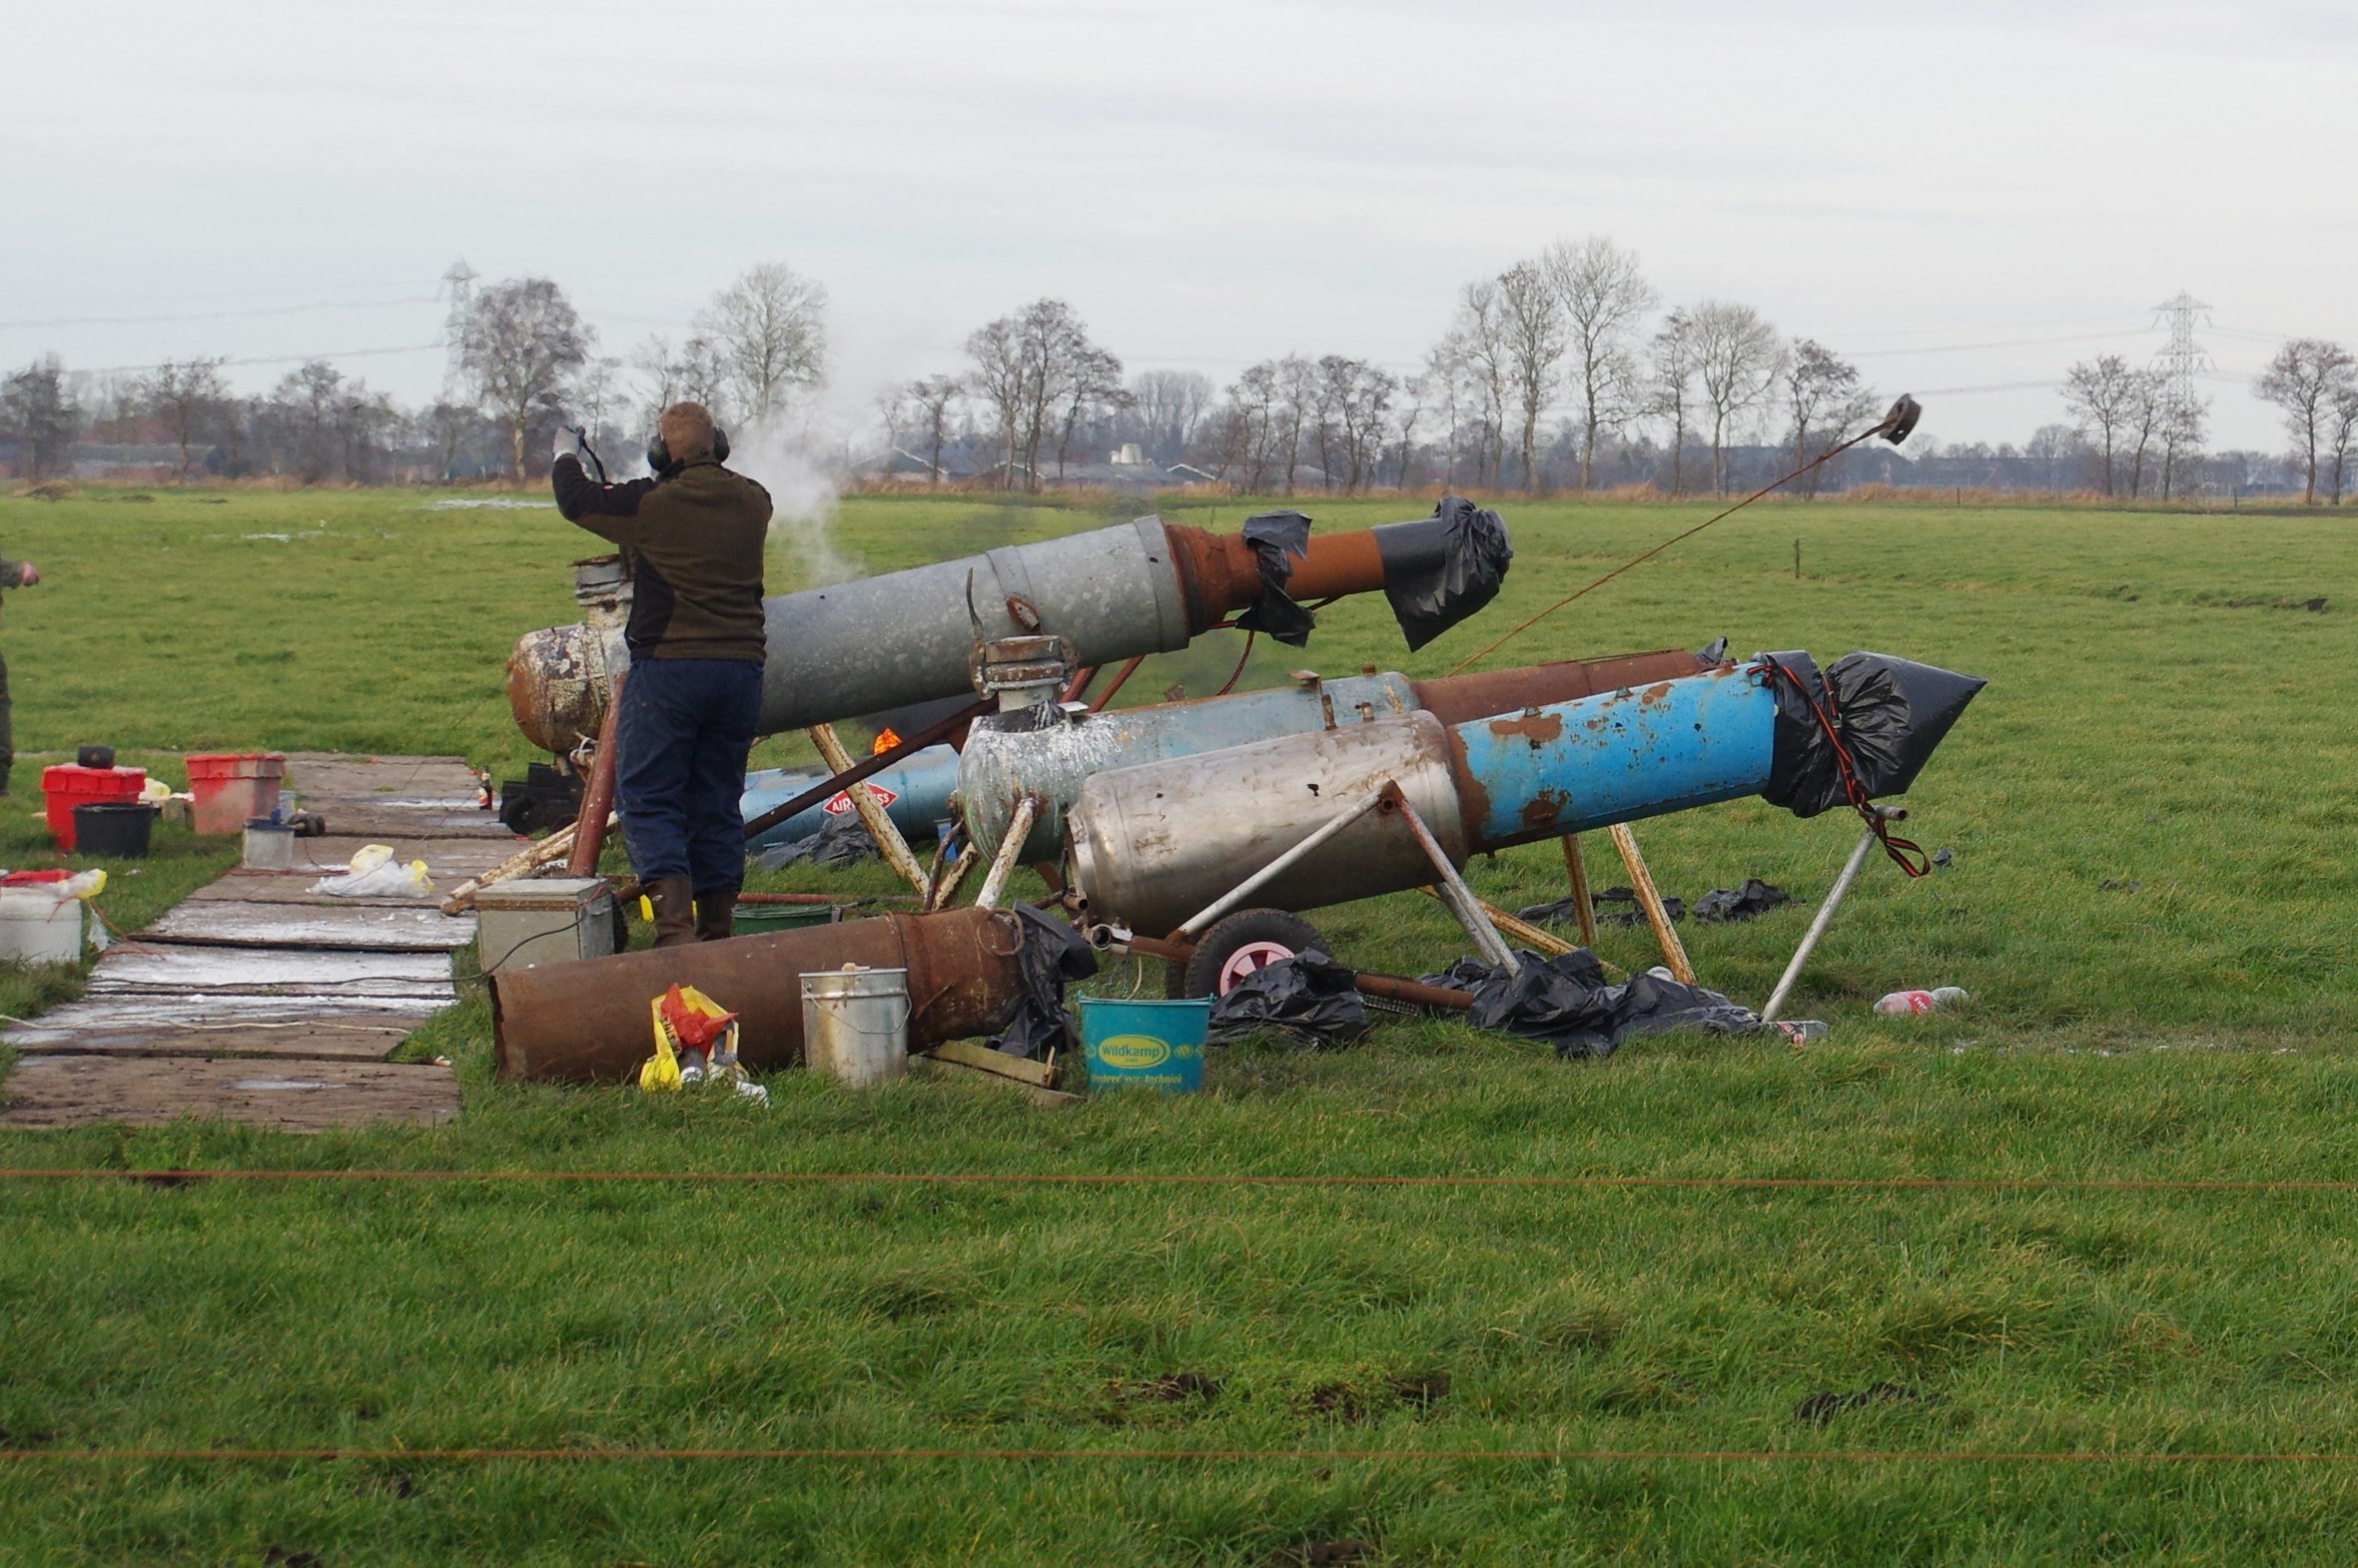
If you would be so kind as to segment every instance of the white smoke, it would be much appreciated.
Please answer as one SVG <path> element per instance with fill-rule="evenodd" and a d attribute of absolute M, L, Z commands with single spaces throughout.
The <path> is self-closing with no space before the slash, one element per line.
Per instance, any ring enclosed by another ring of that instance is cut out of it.
<path fill-rule="evenodd" d="M 801 587 L 822 586 L 866 575 L 865 564 L 837 549 L 832 534 L 839 490 L 822 454 L 824 438 L 789 410 L 731 433 L 730 467 L 756 480 L 768 490 L 773 503 L 772 536 L 786 543 L 800 569 Z"/>

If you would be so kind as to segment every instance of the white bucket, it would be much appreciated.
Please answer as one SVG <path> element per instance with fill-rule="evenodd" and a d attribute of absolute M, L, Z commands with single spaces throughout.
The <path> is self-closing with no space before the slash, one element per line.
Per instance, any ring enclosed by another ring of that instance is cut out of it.
<path fill-rule="evenodd" d="M 290 870 L 296 865 L 295 848 L 296 833 L 293 824 L 273 822 L 267 819 L 251 819 L 244 828 L 242 864 L 246 869 Z"/>
<path fill-rule="evenodd" d="M 866 1088 L 907 1073 L 910 1007 L 906 969 L 848 969 L 800 976 L 805 1066 L 813 1071 L 826 1072 L 847 1087 Z"/>
<path fill-rule="evenodd" d="M 0 960 L 32 964 L 67 963 L 79 961 L 83 950 L 83 910 L 81 901 L 70 897 L 60 898 L 41 887 L 0 889 Z"/>

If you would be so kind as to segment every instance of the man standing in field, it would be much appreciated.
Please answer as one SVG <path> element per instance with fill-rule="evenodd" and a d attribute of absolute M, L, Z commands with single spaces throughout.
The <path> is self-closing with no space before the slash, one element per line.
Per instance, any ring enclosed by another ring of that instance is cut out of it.
<path fill-rule="evenodd" d="M 616 484 L 594 482 L 562 439 L 550 474 L 561 515 L 619 546 L 635 586 L 625 637 L 632 661 L 620 697 L 616 783 L 626 849 L 653 908 L 656 947 L 729 937 L 744 866 L 741 792 L 758 719 L 766 645 L 763 606 L 763 551 L 772 502 L 761 485 L 722 466 L 728 441 L 704 405 L 681 401 L 664 410 L 647 454 L 652 477 Z"/>
<path fill-rule="evenodd" d="M 7 796 L 14 759 L 11 708 L 5 661 L 0 658 L 0 797 Z M 32 564 L 0 557 L 0 585 L 17 586 L 30 586 L 40 581 L 40 574 Z"/>

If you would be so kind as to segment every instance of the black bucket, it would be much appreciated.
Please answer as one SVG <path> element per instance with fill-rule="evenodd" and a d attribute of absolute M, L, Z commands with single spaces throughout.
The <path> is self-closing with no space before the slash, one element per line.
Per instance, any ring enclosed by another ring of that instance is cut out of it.
<path fill-rule="evenodd" d="M 156 807 L 133 802 L 91 802 L 74 806 L 75 854 L 114 859 L 144 858 L 149 855 Z"/>

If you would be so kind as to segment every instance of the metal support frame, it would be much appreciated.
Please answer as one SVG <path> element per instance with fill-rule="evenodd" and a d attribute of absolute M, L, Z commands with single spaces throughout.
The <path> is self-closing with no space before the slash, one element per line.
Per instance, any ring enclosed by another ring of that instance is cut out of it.
<path fill-rule="evenodd" d="M 1575 908 L 1576 924 L 1580 945 L 1593 950 L 1598 939 L 1593 898 L 1578 834 L 1566 834 L 1561 841 L 1570 893 Z"/>
<path fill-rule="evenodd" d="M 927 878 L 885 807 L 866 782 L 854 781 L 844 789 L 872 839 L 893 871 L 922 895 L 927 891 Z M 839 775 L 851 771 L 851 761 L 830 723 L 812 726 L 807 733 L 831 772 Z"/>
<path fill-rule="evenodd" d="M 1210 924 L 1239 905 L 1243 900 L 1341 832 L 1386 803 L 1386 793 L 1378 791 L 1353 804 L 1179 927 L 1175 936 L 1190 939 L 1200 935 Z"/>
<path fill-rule="evenodd" d="M 1632 831 L 1625 822 L 1610 825 L 1609 834 L 1631 879 L 1633 889 L 1652 929 L 1667 966 L 1678 981 L 1687 985 L 1696 985 L 1696 974 L 1670 919 Z"/>
<path fill-rule="evenodd" d="M 977 907 L 996 909 L 1020 860 L 1021 850 L 1030 833 L 1040 807 L 1038 796 L 1026 795 L 1017 804 L 1007 830 L 978 896 Z"/>
<path fill-rule="evenodd" d="M 1519 974 L 1521 965 L 1449 858 L 1393 781 L 1388 781 L 1378 796 L 1401 815 L 1441 879 L 1439 894 L 1484 959 L 1511 975 Z"/>
<path fill-rule="evenodd" d="M 1817 913 L 1761 1013 L 1763 1023 L 1775 1022 L 1805 967 L 1881 837 L 1873 828 L 1863 833 Z M 1873 807 L 1883 822 L 1904 821 L 1908 814 L 1904 807 Z"/>

